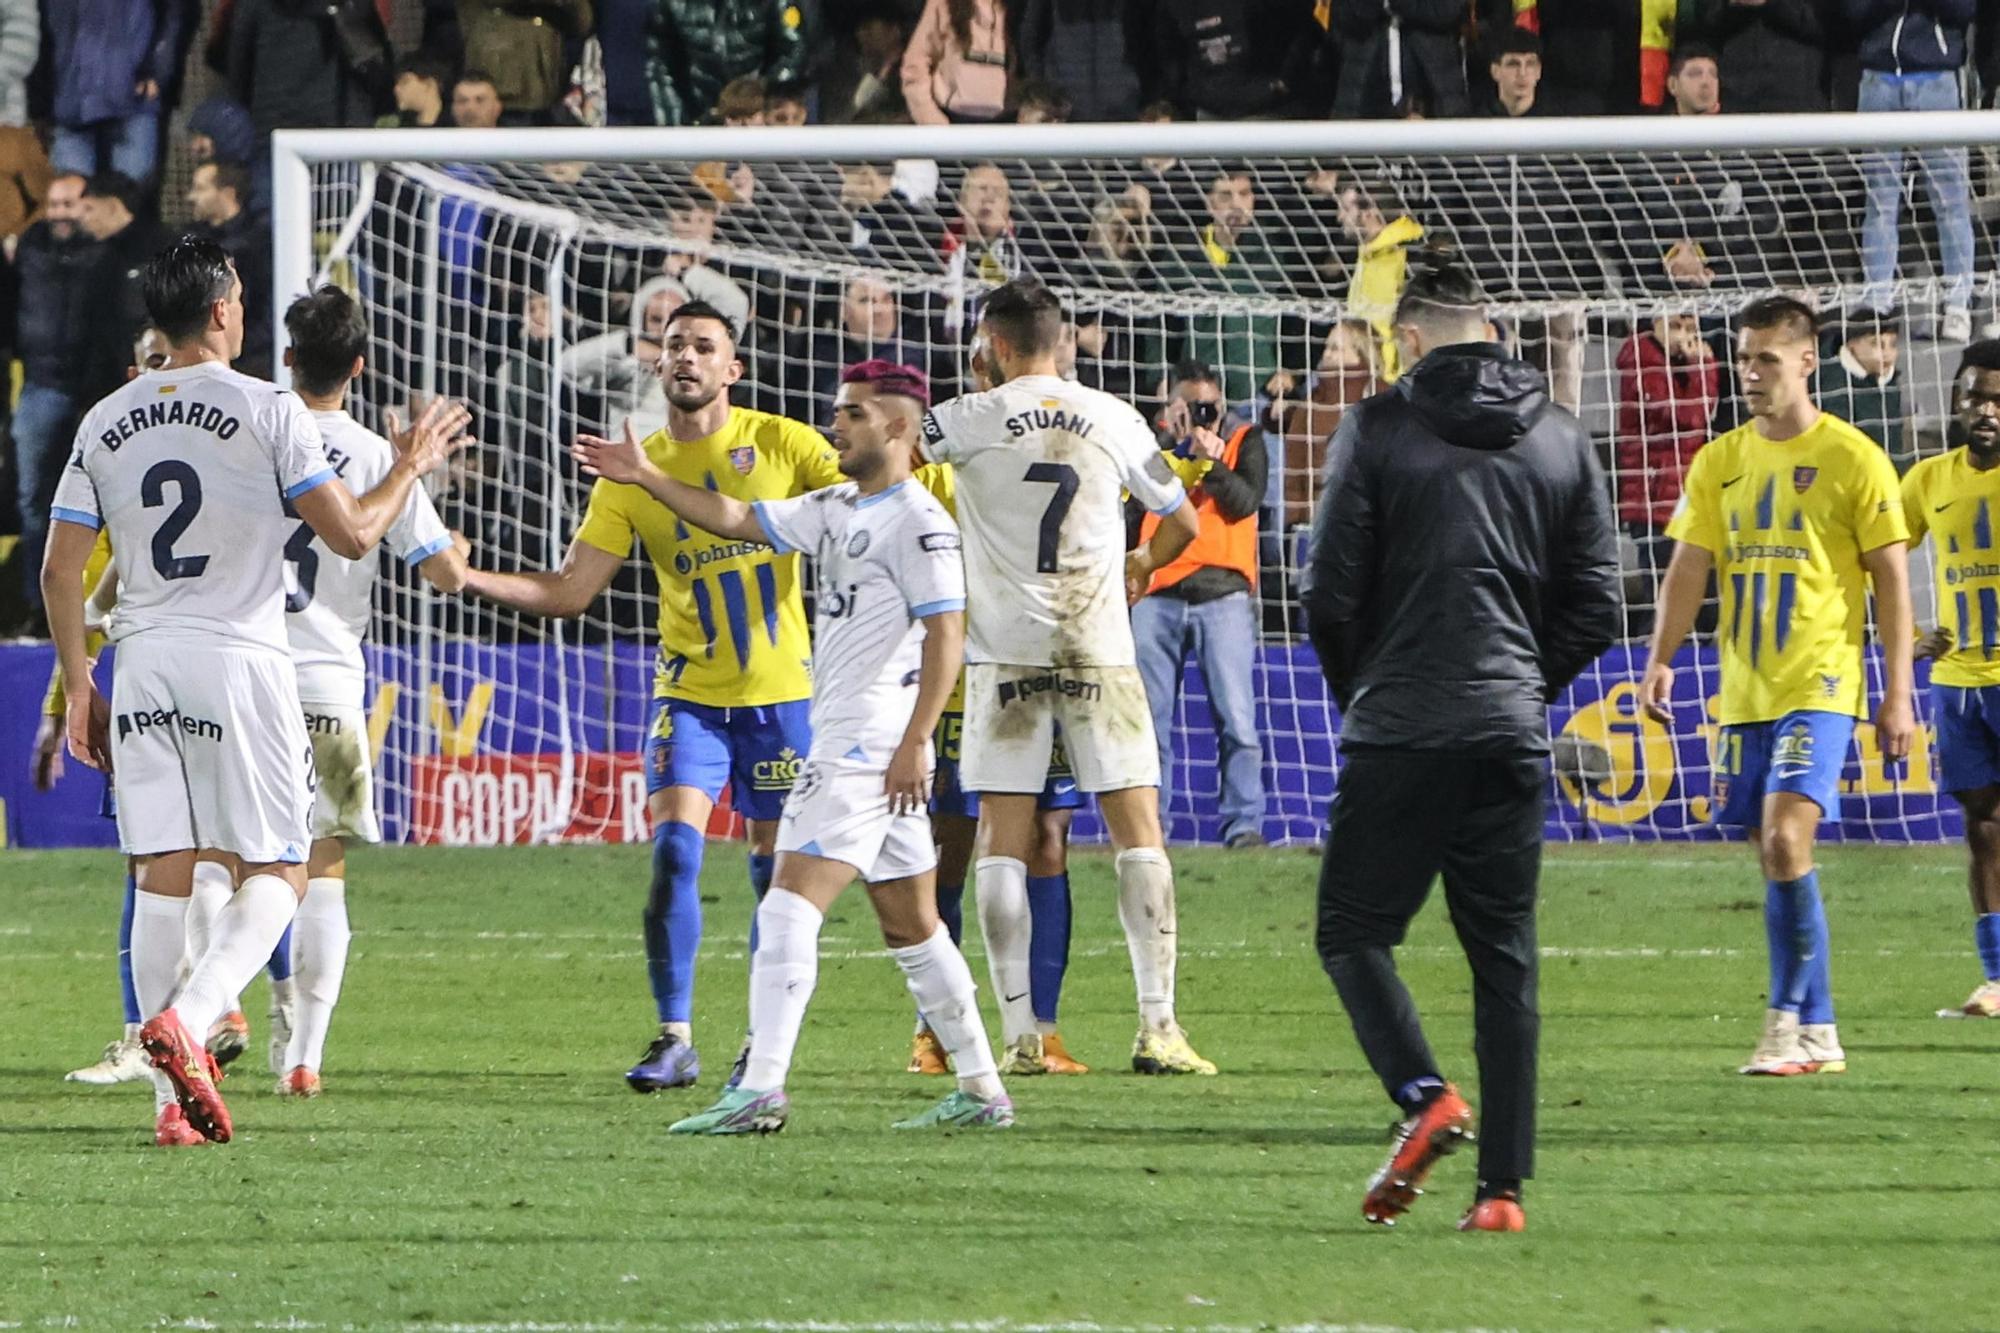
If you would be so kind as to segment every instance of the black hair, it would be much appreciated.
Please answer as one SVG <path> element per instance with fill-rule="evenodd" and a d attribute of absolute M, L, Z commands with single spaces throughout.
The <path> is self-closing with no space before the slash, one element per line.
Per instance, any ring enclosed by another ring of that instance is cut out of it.
<path fill-rule="evenodd" d="M 493 76 L 483 69 L 475 67 L 469 67 L 462 70 L 452 82 L 452 90 L 461 85 L 472 83 L 483 83 L 493 88 L 497 98 L 499 86 Z"/>
<path fill-rule="evenodd" d="M 1819 328 L 1818 316 L 1811 307 L 1796 298 L 1782 295 L 1771 295 L 1754 300 L 1739 313 L 1738 322 L 1744 329 L 1766 330 L 1785 328 L 1809 343 L 1816 340 Z"/>
<path fill-rule="evenodd" d="M 794 102 L 803 104 L 808 101 L 811 85 L 808 81 L 801 79 L 770 80 L 765 86 L 764 97 L 767 106 L 775 102 Z"/>
<path fill-rule="evenodd" d="M 1894 307 L 1878 310 L 1865 306 L 1850 311 L 1843 317 L 1841 330 L 1843 341 L 1852 341 L 1857 338 L 1890 334 L 1900 334 L 1903 321 L 1902 311 Z"/>
<path fill-rule="evenodd" d="M 1219 376 L 1212 366 L 1201 360 L 1192 359 L 1176 363 L 1170 375 L 1174 385 L 1204 383 L 1220 385 Z"/>
<path fill-rule="evenodd" d="M 144 192 L 141 186 L 130 177 L 118 172 L 107 170 L 88 177 L 83 194 L 87 198 L 114 198 L 136 217 L 144 208 Z"/>
<path fill-rule="evenodd" d="M 299 386 L 315 396 L 334 393 L 349 379 L 356 358 L 365 355 L 370 331 L 359 303 L 350 294 L 336 286 L 324 285 L 292 302 L 283 316 L 293 355 L 293 370 Z"/>
<path fill-rule="evenodd" d="M 1986 339 L 1970 343 L 1963 352 L 1954 375 L 1954 383 L 1961 381 L 1969 371 L 2000 371 L 2000 339 Z"/>
<path fill-rule="evenodd" d="M 733 349 L 738 340 L 738 331 L 733 321 L 722 311 L 711 303 L 701 300 L 690 300 L 678 307 L 668 319 L 666 328 L 670 329 L 674 324 L 691 319 L 706 319 L 719 322 L 727 333 Z"/>
<path fill-rule="evenodd" d="M 233 191 L 240 208 L 248 208 L 251 194 L 251 177 L 248 168 L 242 163 L 217 158 L 197 165 L 194 170 L 198 171 L 205 167 L 213 170 L 216 188 Z"/>
<path fill-rule="evenodd" d="M 1046 110 L 1054 121 L 1067 122 L 1073 114 L 1074 100 L 1065 89 L 1051 81 L 1030 77 L 1010 81 L 1008 100 L 1013 104 L 1017 117 L 1020 110 L 1032 106 L 1039 106 Z"/>
<path fill-rule="evenodd" d="M 1694 60 L 1707 60 L 1716 65 L 1719 71 L 1719 56 L 1716 50 L 1708 45 L 1696 42 L 1688 42 L 1676 46 L 1672 53 L 1669 68 L 1670 77 L 1679 75 L 1686 64 Z"/>
<path fill-rule="evenodd" d="M 1488 298 L 1475 274 L 1456 249 L 1442 244 L 1433 244 L 1410 250 L 1407 255 L 1408 279 L 1397 304 L 1394 322 L 1398 324 L 1420 322 L 1428 316 L 1453 315 L 1468 319 L 1482 317 Z"/>
<path fill-rule="evenodd" d="M 1507 54 L 1531 54 L 1539 59 L 1544 55 L 1543 41 L 1537 33 L 1517 26 L 1510 25 L 1502 30 L 1488 45 L 1489 63 L 1497 63 Z"/>
<path fill-rule="evenodd" d="M 1031 355 L 1053 351 L 1061 339 L 1065 315 L 1059 298 L 1040 282 L 1029 277 L 1003 283 L 988 295 L 982 310 L 982 320 L 1011 344 L 1020 355 Z"/>
<path fill-rule="evenodd" d="M 148 317 L 170 341 L 178 344 L 200 336 L 210 325 L 214 302 L 227 299 L 236 275 L 228 253 L 213 241 L 186 235 L 156 254 L 141 270 L 140 285 Z"/>
<path fill-rule="evenodd" d="M 397 77 L 409 76 L 436 84 L 442 97 L 454 84 L 452 64 L 437 55 L 419 51 L 401 61 L 396 70 Z"/>

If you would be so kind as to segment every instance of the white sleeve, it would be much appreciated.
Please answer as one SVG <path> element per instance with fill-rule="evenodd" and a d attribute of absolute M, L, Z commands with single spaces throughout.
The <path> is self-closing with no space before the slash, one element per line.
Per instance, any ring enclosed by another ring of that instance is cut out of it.
<path fill-rule="evenodd" d="M 913 616 L 919 618 L 964 609 L 967 600 L 959 530 L 949 517 L 940 511 L 916 513 L 902 528 L 896 548 L 893 576 Z"/>
<path fill-rule="evenodd" d="M 289 501 L 338 477 L 328 457 L 319 424 L 295 393 L 281 390 L 272 396 L 272 407 L 263 415 L 278 485 L 284 498 Z"/>
<path fill-rule="evenodd" d="M 962 432 L 968 412 L 963 398 L 936 405 L 927 412 L 923 419 L 919 446 L 921 454 L 926 461 L 934 463 L 949 463 L 963 456 L 958 442 L 953 432 Z"/>
<path fill-rule="evenodd" d="M 800 552 L 815 554 L 829 529 L 831 498 L 836 492 L 829 488 L 792 498 L 753 502 L 752 509 L 769 543 L 779 555 Z"/>
<path fill-rule="evenodd" d="M 449 530 L 445 527 L 424 487 L 420 484 L 413 485 L 404 507 L 387 534 L 387 544 L 407 565 L 416 566 L 436 554 L 450 548 L 452 540 Z"/>
<path fill-rule="evenodd" d="M 87 471 L 84 462 L 85 443 L 92 437 L 95 424 L 95 412 L 86 415 L 79 427 L 71 453 L 63 468 L 55 492 L 50 517 L 55 520 L 68 522 L 98 530 L 104 524 L 94 482 Z"/>
<path fill-rule="evenodd" d="M 1186 499 L 1185 489 L 1170 467 L 1152 432 L 1135 411 L 1121 414 L 1117 429 L 1113 433 L 1113 453 L 1125 489 L 1149 511 L 1159 517 L 1176 511 Z"/>

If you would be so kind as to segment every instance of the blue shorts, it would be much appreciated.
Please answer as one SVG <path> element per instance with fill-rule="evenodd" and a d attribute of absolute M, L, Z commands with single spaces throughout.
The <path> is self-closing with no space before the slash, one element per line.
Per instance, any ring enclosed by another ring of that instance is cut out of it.
<path fill-rule="evenodd" d="M 1765 796 L 1782 791 L 1802 795 L 1818 804 L 1826 821 L 1839 818 L 1841 774 L 1849 755 L 1855 724 L 1854 717 L 1825 711 L 1803 710 L 1789 713 L 1775 721 L 1722 727 L 1713 798 L 1715 824 L 1745 827 L 1761 826 Z"/>
<path fill-rule="evenodd" d="M 961 711 L 947 711 L 942 716 L 935 736 L 936 768 L 930 809 L 932 814 L 977 819 L 980 811 L 979 793 L 963 790 L 960 784 L 959 763 L 964 716 Z M 1085 800 L 1078 789 L 1058 730 L 1053 746 L 1047 781 L 1037 800 L 1038 809 L 1055 811 L 1080 809 Z"/>
<path fill-rule="evenodd" d="M 747 820 L 776 820 L 811 747 L 810 700 L 752 707 L 723 707 L 697 704 L 681 699 L 655 697 L 650 705 L 644 763 L 648 796 L 672 786 L 693 787 L 718 800 L 725 784 L 730 783 L 733 809 Z"/>
<path fill-rule="evenodd" d="M 2000 785 L 2000 686 L 1973 688 L 1936 684 L 1932 686 L 1941 788 L 1949 793 L 1967 793 L 1989 786 Z"/>

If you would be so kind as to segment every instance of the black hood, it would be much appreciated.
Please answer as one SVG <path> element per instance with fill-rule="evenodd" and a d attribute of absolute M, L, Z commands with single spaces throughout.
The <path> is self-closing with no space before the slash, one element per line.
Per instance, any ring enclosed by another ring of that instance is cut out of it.
<path fill-rule="evenodd" d="M 1466 343 L 1434 349 L 1399 379 L 1395 387 L 1431 431 L 1444 440 L 1458 446 L 1493 451 L 1508 449 L 1524 437 L 1549 404 L 1545 376 L 1526 363 L 1508 356 L 1497 343 Z"/>

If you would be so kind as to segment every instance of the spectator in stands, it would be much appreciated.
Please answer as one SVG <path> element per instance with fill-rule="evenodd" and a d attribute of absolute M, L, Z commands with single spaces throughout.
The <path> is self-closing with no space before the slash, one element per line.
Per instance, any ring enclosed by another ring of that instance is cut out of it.
<path fill-rule="evenodd" d="M 450 73 L 442 64 L 429 57 L 419 55 L 405 60 L 399 68 L 393 88 L 395 115 L 384 123 L 405 128 L 432 128 L 446 124 L 446 89 L 451 86 Z"/>
<path fill-rule="evenodd" d="M 1721 94 L 1720 63 L 1716 53 L 1706 46 L 1689 43 L 1676 47 L 1672 57 L 1667 85 L 1669 111 L 1673 114 L 1687 116 L 1715 114 L 1720 110 Z"/>
<path fill-rule="evenodd" d="M 1425 237 L 1424 227 L 1405 212 L 1392 217 L 1370 187 L 1351 183 L 1338 192 L 1338 216 L 1344 234 L 1359 245 L 1346 298 L 1349 312 L 1368 321 L 1377 334 L 1384 378 L 1393 381 L 1401 374 L 1401 352 L 1392 319 L 1408 275 L 1407 250 Z"/>
<path fill-rule="evenodd" d="M 1545 114 L 1537 96 L 1542 75 L 1542 41 L 1535 33 L 1516 27 L 1508 27 L 1491 42 L 1488 72 L 1494 86 L 1494 94 L 1477 113 L 1491 118 L 1515 118 Z"/>
<path fill-rule="evenodd" d="M 1903 383 L 1898 379 L 1901 319 L 1898 310 L 1878 312 L 1864 306 L 1849 313 L 1842 326 L 1837 354 L 1820 359 L 1814 398 L 1820 409 L 1852 424 L 1876 440 L 1902 469 L 1915 460 L 1905 452 Z"/>
<path fill-rule="evenodd" d="M 1196 293 L 1233 293 L 1262 296 L 1286 289 L 1286 277 L 1258 225 L 1259 198 L 1253 173 L 1240 165 L 1223 165 L 1210 177 L 1203 223 L 1179 237 L 1170 238 L 1176 248 L 1167 273 L 1177 288 Z M 1248 403 L 1263 389 L 1266 379 L 1280 368 L 1279 325 L 1274 315 L 1233 311 L 1195 314 L 1188 319 L 1188 342 L 1183 361 L 1202 361 L 1219 369 L 1224 378 L 1220 391 L 1228 401 Z"/>
<path fill-rule="evenodd" d="M 1408 117 L 1412 104 L 1422 107 L 1420 115 L 1458 117 L 1470 113 L 1462 35 L 1468 7 L 1459 0 L 1331 0 L 1332 31 L 1339 43 L 1340 61 L 1333 113 L 1338 119 Z"/>
<path fill-rule="evenodd" d="M 664 427 L 667 412 L 663 385 L 656 371 L 668 320 L 689 299 L 687 289 L 671 277 L 655 277 L 641 284 L 632 301 L 626 329 L 612 331 L 579 342 L 565 354 L 562 364 L 570 383 L 580 393 L 596 400 L 579 412 L 587 420 L 598 420 L 607 431 L 618 431 L 623 420 L 630 418 L 644 436 Z"/>
<path fill-rule="evenodd" d="M 41 24 L 36 0 L 0 0 L 0 236 L 15 237 L 24 229 L 28 217 L 45 194 L 53 170 L 30 122 L 28 80 L 37 63 L 41 47 Z"/>
<path fill-rule="evenodd" d="M 1711 437 L 1712 419 L 1718 400 L 1718 365 L 1693 313 L 1659 316 L 1624 341 L 1616 355 L 1619 384 L 1615 444 L 1617 513 L 1638 554 L 1627 606 L 1649 607 L 1674 545 L 1664 532 L 1681 498 L 1683 482 L 1695 454 Z M 1651 628 L 1649 614 L 1628 622 L 1627 635 L 1642 635 Z"/>
<path fill-rule="evenodd" d="M 904 99 L 916 124 L 936 124 L 995 121 L 1006 110 L 1009 58 L 1007 0 L 928 0 L 905 50 L 901 71 Z"/>
<path fill-rule="evenodd" d="M 41 220 L 27 228 L 14 252 L 20 297 L 14 345 L 22 361 L 23 379 L 12 422 L 16 500 L 22 538 L 15 564 L 24 571 L 23 588 L 32 613 L 40 615 L 39 575 L 49 512 L 58 475 L 82 412 L 116 383 L 104 381 L 94 363 L 104 251 L 81 225 L 85 179 L 74 173 L 60 173 L 50 182 Z"/>
<path fill-rule="evenodd" d="M 1521 26 L 1533 26 L 1542 37 L 1544 76 L 1538 95 L 1551 115 L 1598 115 L 1630 113 L 1642 104 L 1644 44 L 1640 27 L 1645 5 L 1653 0 L 1623 0 L 1618 4 L 1600 0 L 1527 0 L 1514 6 Z"/>
<path fill-rule="evenodd" d="M 1159 97 L 1196 119 L 1309 118 L 1326 115 L 1332 79 L 1323 62 L 1328 34 L 1314 16 L 1311 4 L 1255 5 L 1236 0 L 1155 0 L 1147 24 L 1153 33 Z"/>
<path fill-rule="evenodd" d="M 708 265 L 715 241 L 720 210 L 715 200 L 699 194 L 669 208 L 668 228 L 673 244 L 662 265 L 663 275 L 677 279 L 691 299 L 708 303 L 723 313 L 739 331 L 746 328 L 751 312 L 751 300 L 738 283 Z"/>
<path fill-rule="evenodd" d="M 199 103 L 189 115 L 187 123 L 189 156 L 196 163 L 220 160 L 250 166 L 256 157 L 258 144 L 256 130 L 247 108 L 227 94 L 216 94 Z"/>
<path fill-rule="evenodd" d="M 1253 671 L 1259 624 L 1253 603 L 1258 571 L 1258 511 L 1266 491 L 1267 453 L 1263 429 L 1228 412 L 1218 375 L 1206 364 L 1191 362 L 1175 366 L 1161 447 L 1188 457 L 1210 460 L 1210 469 L 1190 497 L 1201 523 L 1197 537 L 1181 556 L 1152 575 L 1146 594 L 1133 606 L 1131 618 L 1139 668 L 1151 708 L 1160 755 L 1162 809 L 1169 807 L 1175 718 L 1187 655 L 1192 651 L 1205 683 L 1219 745 L 1221 836 L 1229 849 L 1261 846 L 1265 798 Z M 1149 513 L 1142 522 L 1140 540 L 1147 541 L 1160 520 Z"/>
<path fill-rule="evenodd" d="M 1961 108 L 1960 76 L 1967 60 L 1967 28 L 1975 13 L 1975 0 L 1839 0 L 1844 18 L 1859 36 L 1861 79 L 1858 104 L 1861 111 L 1953 110 Z M 1973 255 L 1967 152 L 1963 147 L 1926 149 L 1915 154 L 1938 222 L 1945 309 L 1936 333 L 1945 342 L 1969 340 Z M 1863 230 L 1863 266 L 1872 306 L 1885 310 L 1892 304 L 1891 285 L 1896 276 L 1905 157 L 1901 149 L 1867 154 L 1863 160 L 1867 199 Z"/>
<path fill-rule="evenodd" d="M 371 0 L 335 0 L 322 4 L 298 0 L 236 0 L 230 31 L 228 78 L 232 93 L 249 111 L 260 140 L 278 128 L 368 126 L 390 103 L 394 75 L 391 50 L 385 28 Z"/>
<path fill-rule="evenodd" d="M 230 161 L 211 161 L 195 167 L 186 201 L 197 225 L 193 232 L 217 243 L 230 255 L 242 283 L 242 300 L 246 314 L 241 354 L 233 364 L 238 371 L 266 379 L 273 374 L 270 305 L 272 298 L 269 220 L 249 207 L 250 175 L 246 166 Z"/>
<path fill-rule="evenodd" d="M 460 128 L 497 128 L 501 123 L 505 108 L 494 80 L 481 69 L 466 69 L 453 84 L 451 108 L 453 126 Z"/>
<path fill-rule="evenodd" d="M 1141 158 L 1135 182 L 1146 189 L 1151 214 L 1168 234 L 1177 237 L 1199 226 L 1206 207 L 1206 191 L 1201 180 L 1185 160 L 1173 156 Z M 1141 111 L 1139 119 L 1144 124 L 1169 124 L 1177 118 L 1171 102 L 1159 101 L 1150 104 Z"/>
<path fill-rule="evenodd" d="M 1080 266 L 1093 286 L 1116 291 L 1133 291 L 1152 286 L 1155 275 L 1150 254 L 1155 231 L 1150 192 L 1144 185 L 1132 184 L 1116 198 L 1102 198 L 1093 206 Z"/>
<path fill-rule="evenodd" d="M 756 73 L 768 82 L 799 79 L 810 61 L 804 10 L 793 0 L 654 0 L 645 36 L 645 69 L 654 123 L 671 126 L 697 123 L 714 107 L 722 88 L 735 77 Z"/>
<path fill-rule="evenodd" d="M 808 123 L 810 110 L 808 102 L 809 88 L 805 82 L 798 80 L 771 83 L 766 90 L 764 113 L 764 123 L 775 127 L 798 127 Z"/>
<path fill-rule="evenodd" d="M 732 80 L 719 92 L 712 118 L 726 127 L 762 126 L 766 123 L 765 116 L 767 94 L 765 81 L 759 75 L 749 74 Z"/>
<path fill-rule="evenodd" d="M 144 184 L 157 176 L 163 120 L 162 90 L 177 81 L 184 11 L 181 5 L 160 0 L 59 0 L 43 6 L 45 36 L 53 82 L 53 134 L 51 157 L 56 169 L 88 176 L 111 169 Z M 26 33 L 20 25 L 12 25 L 16 34 Z"/>
<path fill-rule="evenodd" d="M 1683 0 L 1676 35 L 1681 42 L 1698 41 L 1717 51 L 1720 79 L 1729 90 L 1728 112 L 1734 113 L 1799 112 L 1828 110 L 1827 72 L 1829 33 L 1825 5 L 1817 0 Z"/>
<path fill-rule="evenodd" d="M 927 369 L 933 361 L 928 339 L 910 325 L 897 292 L 879 277 L 856 273 L 842 287 L 836 326 L 797 332 L 787 340 L 787 365 L 779 371 L 787 379 L 784 414 L 800 421 L 820 425 L 830 422 L 842 370 L 863 360 L 880 359 Z"/>
<path fill-rule="evenodd" d="M 1073 118 L 1088 122 L 1126 122 L 1136 119 L 1142 102 L 1138 54 L 1151 48 L 1145 24 L 1145 5 L 1139 0 L 1014 0 L 1013 8 L 1017 18 L 1016 55 L 1024 75 L 1067 90 L 1075 99 Z"/>
<path fill-rule="evenodd" d="M 1029 272 L 1032 264 L 1015 227 L 1011 186 L 1005 173 L 996 164 L 980 163 L 967 171 L 957 193 L 957 214 L 946 226 L 942 240 L 942 254 L 947 271 L 987 284 L 997 284 Z"/>
<path fill-rule="evenodd" d="M 1068 123 L 1073 117 L 1074 101 L 1064 88 L 1039 79 L 1017 79 L 1010 88 L 1015 123 L 1027 125 Z"/>
<path fill-rule="evenodd" d="M 821 115 L 825 120 L 842 124 L 875 115 L 891 115 L 906 111 L 902 90 L 901 67 L 910 27 L 907 16 L 894 0 L 869 0 L 851 12 L 852 50 L 842 49 L 822 83 Z"/>
<path fill-rule="evenodd" d="M 570 62 L 565 58 L 565 39 L 582 39 L 592 33 L 592 0 L 458 0 L 464 65 L 487 70 L 508 113 L 522 123 L 546 123 L 550 110 L 569 89 Z"/>
<path fill-rule="evenodd" d="M 1310 526 L 1319 497 L 1319 485 L 1331 436 L 1349 407 L 1387 387 L 1381 375 L 1379 339 L 1369 321 L 1352 317 L 1339 320 L 1327 333 L 1315 371 L 1304 379 L 1303 392 L 1298 392 L 1298 377 L 1287 372 L 1269 386 L 1273 390 L 1269 421 L 1280 433 L 1281 448 L 1276 467 L 1280 477 L 1281 525 L 1284 531 Z"/>
<path fill-rule="evenodd" d="M 895 188 L 895 163 L 854 162 L 842 164 L 839 203 L 849 219 L 849 248 L 875 260 L 929 265 L 945 236 L 945 223 L 929 208 L 912 202 Z"/>

